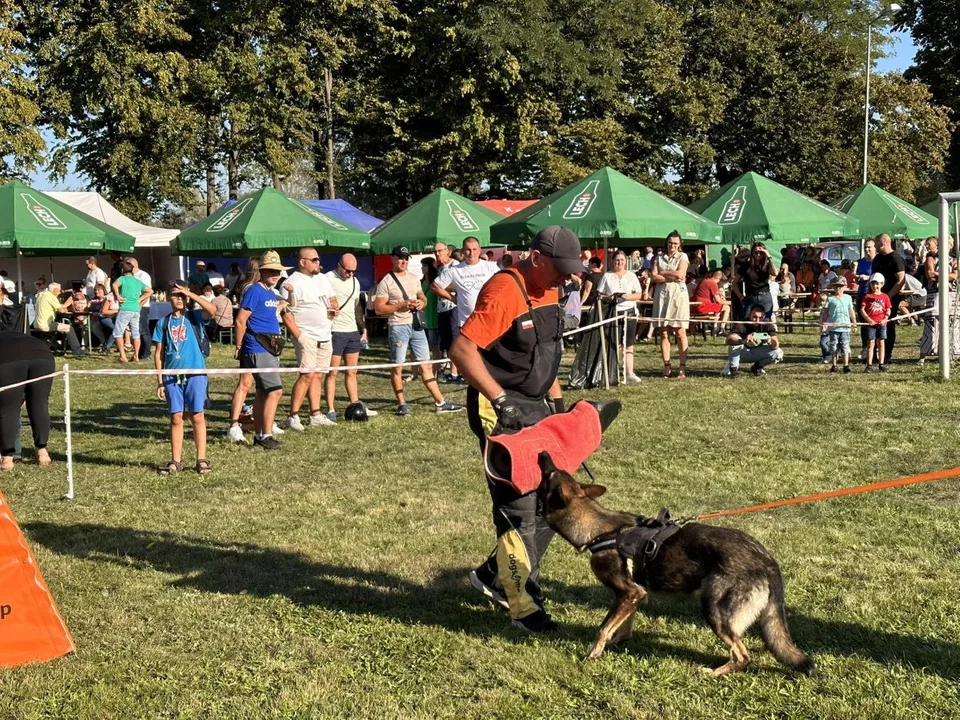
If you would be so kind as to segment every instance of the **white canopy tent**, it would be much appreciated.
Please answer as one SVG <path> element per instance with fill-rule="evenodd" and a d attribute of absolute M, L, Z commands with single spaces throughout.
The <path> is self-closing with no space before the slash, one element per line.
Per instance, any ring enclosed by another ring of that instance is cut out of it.
<path fill-rule="evenodd" d="M 142 268 L 149 272 L 155 286 L 161 286 L 172 279 L 183 277 L 181 259 L 170 255 L 170 241 L 179 234 L 180 230 L 159 228 L 141 224 L 125 216 L 97 192 L 44 192 L 52 197 L 135 237 L 135 250 Z M 82 257 L 61 257 L 55 258 L 36 257 L 23 259 L 23 276 L 26 280 L 27 290 L 32 288 L 33 280 L 41 274 L 46 276 L 48 281 L 54 276 L 69 288 L 69 281 L 81 279 L 87 274 Z M 109 273 L 110 262 L 100 261 L 101 267 Z"/>

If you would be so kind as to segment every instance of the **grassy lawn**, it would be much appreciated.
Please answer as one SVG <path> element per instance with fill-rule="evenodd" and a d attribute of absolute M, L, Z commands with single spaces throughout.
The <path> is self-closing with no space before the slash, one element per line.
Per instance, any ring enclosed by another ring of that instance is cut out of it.
<path fill-rule="evenodd" d="M 814 655 L 818 677 L 793 682 L 752 635 L 753 670 L 720 680 L 703 677 L 697 668 L 723 662 L 723 647 L 702 621 L 694 598 L 657 597 L 640 610 L 632 643 L 590 664 L 581 662 L 611 599 L 594 581 L 587 558 L 557 539 L 545 559 L 543 584 L 563 633 L 547 640 L 520 635 L 468 585 L 466 574 L 493 546 L 489 501 L 476 449 L 464 415 L 436 417 L 421 384 L 409 385 L 414 417 L 396 419 L 386 373 L 361 375 L 361 395 L 382 413 L 369 423 L 287 432 L 276 454 L 224 441 L 231 379 L 212 379 L 210 475 L 157 476 L 155 468 L 169 458 L 165 414 L 150 378 L 79 377 L 72 379 L 76 500 L 61 502 L 66 467 L 25 464 L 0 479 L 76 642 L 78 653 L 55 662 L 0 672 L 0 717 L 113 718 L 155 717 L 762 718 L 946 718 L 960 707 L 960 627 L 956 592 L 960 570 L 960 482 L 953 480 L 719 520 L 757 536 L 780 561 L 786 581 L 789 623 L 798 646 Z M 693 346 L 687 381 L 662 381 L 656 349 L 638 345 L 639 385 L 588 397 L 619 396 L 626 407 L 590 464 L 607 488 L 606 506 L 650 514 L 667 505 L 676 516 L 740 506 L 960 465 L 960 399 L 936 379 L 936 364 L 914 365 L 916 330 L 902 331 L 897 363 L 887 375 L 830 375 L 819 361 L 814 332 L 786 335 L 787 359 L 762 378 L 720 379 L 725 350 L 718 340 Z M 63 460 L 62 415 L 50 444 L 55 460 Z M 62 381 L 54 382 L 53 411 L 62 414 Z M 216 347 L 211 366 L 233 366 L 225 351 Z M 363 361 L 383 360 L 382 346 Z M 462 401 L 462 387 L 447 392 Z"/>

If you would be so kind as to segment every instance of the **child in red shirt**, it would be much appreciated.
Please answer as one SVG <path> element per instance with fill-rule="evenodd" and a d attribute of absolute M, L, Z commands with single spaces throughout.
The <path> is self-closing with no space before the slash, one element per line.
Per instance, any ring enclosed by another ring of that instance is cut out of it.
<path fill-rule="evenodd" d="M 885 350 L 886 328 L 892 307 L 889 297 L 880 291 L 886 279 L 879 273 L 874 273 L 869 280 L 869 290 L 863 297 L 861 308 L 861 317 L 870 325 L 867 329 L 867 337 L 868 341 L 865 372 L 872 373 L 872 363 L 874 355 L 874 346 L 876 341 L 879 352 L 878 356 L 881 360 L 879 367 L 880 372 L 886 372 L 886 368 L 882 362 Z"/>

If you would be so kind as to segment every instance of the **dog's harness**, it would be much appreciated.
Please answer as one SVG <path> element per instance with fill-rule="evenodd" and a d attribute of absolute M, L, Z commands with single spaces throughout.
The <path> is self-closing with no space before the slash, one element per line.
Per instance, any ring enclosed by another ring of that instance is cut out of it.
<path fill-rule="evenodd" d="M 616 549 L 624 559 L 633 560 L 636 572 L 643 572 L 646 564 L 654 559 L 663 543 L 681 529 L 681 525 L 670 518 L 668 510 L 663 507 L 656 518 L 637 517 L 637 525 L 619 529 L 613 534 L 607 534 L 595 540 L 586 547 L 593 553 Z"/>

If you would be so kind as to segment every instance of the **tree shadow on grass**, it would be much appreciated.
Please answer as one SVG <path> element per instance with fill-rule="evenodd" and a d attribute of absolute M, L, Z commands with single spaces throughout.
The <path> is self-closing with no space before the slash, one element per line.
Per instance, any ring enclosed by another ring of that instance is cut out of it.
<path fill-rule="evenodd" d="M 787 623 L 796 644 L 816 660 L 817 653 L 828 653 L 840 656 L 857 656 L 885 665 L 900 663 L 916 668 L 923 668 L 953 682 L 960 680 L 960 645 L 940 640 L 870 628 L 846 621 L 826 619 L 798 613 L 787 607 Z M 716 656 L 702 655 L 686 648 L 679 649 L 664 643 L 665 635 L 644 632 L 645 618 L 662 618 L 670 622 L 694 623 L 702 626 L 704 633 L 713 635 L 702 618 L 698 600 L 692 597 L 659 594 L 651 595 L 649 601 L 638 608 L 633 639 L 626 649 L 647 655 L 652 654 L 685 657 L 702 665 L 715 665 L 725 650 L 717 640 L 718 652 Z M 598 627 L 601 618 L 599 611 L 607 612 L 613 605 L 613 594 L 601 586 L 580 586 L 544 581 L 544 589 L 551 598 L 565 602 L 592 606 L 598 610 Z"/>
<path fill-rule="evenodd" d="M 114 403 L 110 407 L 84 408 L 73 408 L 71 414 L 72 430 L 77 433 L 94 433 L 129 439 L 133 437 L 150 440 L 162 440 L 168 438 L 168 417 L 166 404 L 160 401 L 149 403 Z"/>
<path fill-rule="evenodd" d="M 291 550 L 263 547 L 243 542 L 233 543 L 167 533 L 91 524 L 58 525 L 39 521 L 22 525 L 30 541 L 61 554 L 129 569 L 153 570 L 177 576 L 169 582 L 172 587 L 189 588 L 205 592 L 266 597 L 281 595 L 303 607 L 318 606 L 360 617 L 371 614 L 408 624 L 433 625 L 478 636 L 498 635 L 522 645 L 525 635 L 510 629 L 507 615 L 494 610 L 467 582 L 468 568 L 448 569 L 424 586 L 396 575 L 317 561 Z M 570 631 L 589 634 L 591 629 L 581 626 Z"/>

